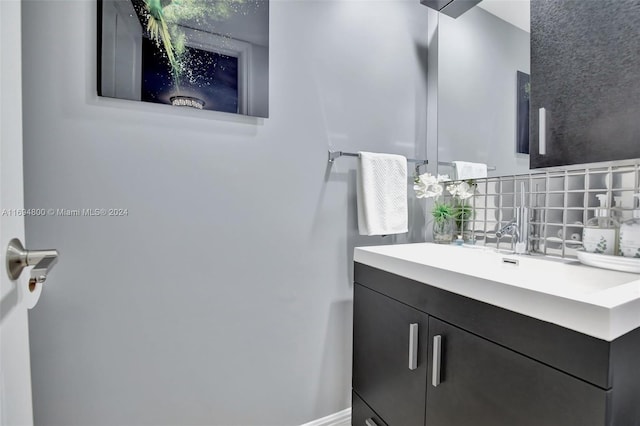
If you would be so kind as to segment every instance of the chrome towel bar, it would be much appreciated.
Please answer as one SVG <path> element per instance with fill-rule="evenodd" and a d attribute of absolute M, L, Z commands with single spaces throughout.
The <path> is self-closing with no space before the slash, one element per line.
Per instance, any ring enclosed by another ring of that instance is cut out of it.
<path fill-rule="evenodd" d="M 456 165 L 452 162 L 439 161 L 438 164 L 439 165 L 453 167 Z M 487 169 L 489 171 L 495 171 L 497 167 L 493 166 L 488 166 Z"/>
<path fill-rule="evenodd" d="M 336 151 L 328 150 L 328 162 L 333 163 L 335 159 L 345 156 L 350 157 L 359 157 L 358 153 L 347 152 L 343 151 Z M 407 158 L 407 163 L 416 163 L 415 168 L 416 175 L 419 175 L 420 173 L 419 167 L 423 165 L 428 165 L 428 160 L 417 159 L 413 159 Z"/>

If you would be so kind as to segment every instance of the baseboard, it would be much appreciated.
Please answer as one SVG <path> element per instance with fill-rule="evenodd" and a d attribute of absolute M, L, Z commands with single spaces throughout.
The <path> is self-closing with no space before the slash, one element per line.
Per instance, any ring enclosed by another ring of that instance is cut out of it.
<path fill-rule="evenodd" d="M 351 407 L 341 411 L 319 419 L 306 423 L 300 426 L 351 426 Z"/>

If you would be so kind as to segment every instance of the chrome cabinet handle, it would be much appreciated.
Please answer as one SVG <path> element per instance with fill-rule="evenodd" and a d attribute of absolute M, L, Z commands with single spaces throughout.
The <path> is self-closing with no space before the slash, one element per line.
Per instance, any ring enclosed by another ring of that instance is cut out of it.
<path fill-rule="evenodd" d="M 369 418 L 365 420 L 365 426 L 378 426 L 376 422 L 371 418 Z"/>
<path fill-rule="evenodd" d="M 48 273 L 58 261 L 58 254 L 57 250 L 26 250 L 23 246 L 19 239 L 15 238 L 9 242 L 6 253 L 6 262 L 7 272 L 11 280 L 17 280 L 25 267 L 30 266 L 34 266 L 30 274 L 29 284 L 32 286 L 38 283 L 43 283 L 46 279 Z"/>
<path fill-rule="evenodd" d="M 418 330 L 419 324 L 415 323 L 411 323 L 409 327 L 409 360 L 408 367 L 410 370 L 414 370 L 417 368 L 418 348 L 418 339 L 419 335 Z"/>
<path fill-rule="evenodd" d="M 433 348 L 432 381 L 432 386 L 437 387 L 441 382 L 441 353 L 442 335 L 436 335 L 433 339 Z"/>
<path fill-rule="evenodd" d="M 546 108 L 540 108 L 539 111 L 539 155 L 546 155 L 546 144 L 547 122 L 546 124 L 547 115 Z"/>

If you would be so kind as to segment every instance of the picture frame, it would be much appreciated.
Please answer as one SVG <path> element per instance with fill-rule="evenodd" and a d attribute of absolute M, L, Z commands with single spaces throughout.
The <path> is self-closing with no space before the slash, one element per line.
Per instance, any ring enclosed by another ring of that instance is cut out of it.
<path fill-rule="evenodd" d="M 191 108 L 268 118 L 269 0 L 98 0 L 98 96 Z"/>

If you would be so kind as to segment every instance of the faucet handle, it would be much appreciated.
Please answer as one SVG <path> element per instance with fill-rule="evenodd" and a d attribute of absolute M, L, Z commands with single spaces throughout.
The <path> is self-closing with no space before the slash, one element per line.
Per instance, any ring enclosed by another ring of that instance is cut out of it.
<path fill-rule="evenodd" d="M 498 238 L 502 238 L 506 232 L 513 233 L 513 232 L 517 232 L 517 221 L 513 218 L 509 223 L 500 229 L 495 232 L 496 237 Z"/>

